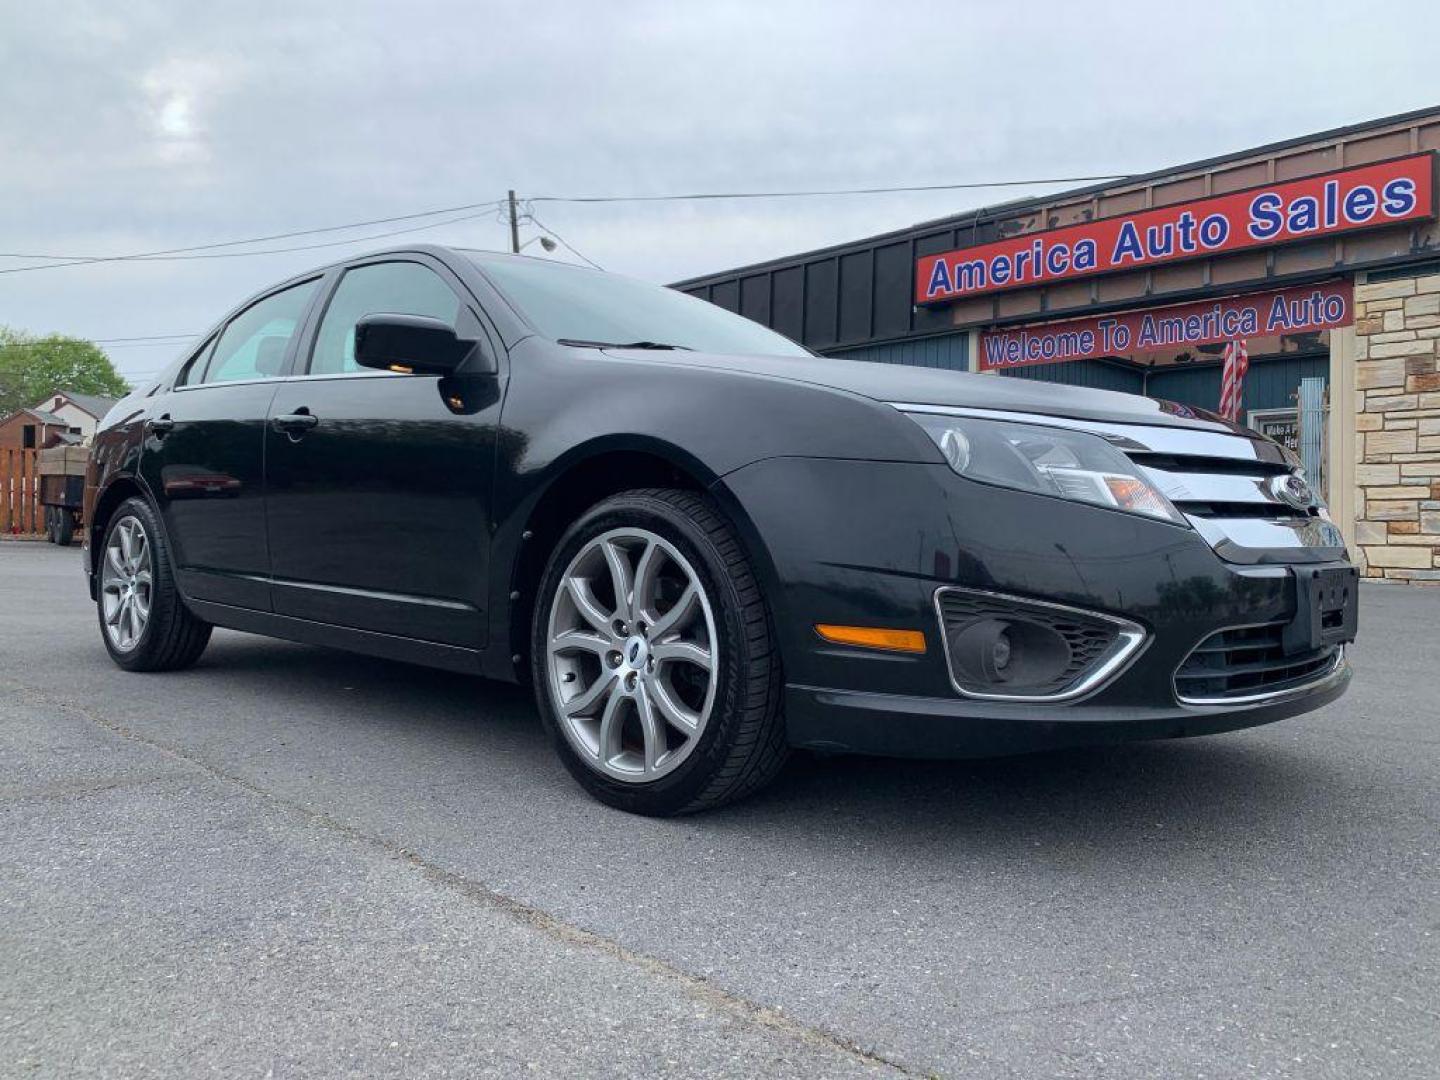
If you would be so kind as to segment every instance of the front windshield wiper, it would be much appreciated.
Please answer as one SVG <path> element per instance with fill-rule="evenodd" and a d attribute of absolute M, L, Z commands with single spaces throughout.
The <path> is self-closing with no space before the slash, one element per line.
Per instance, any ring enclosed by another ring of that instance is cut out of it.
<path fill-rule="evenodd" d="M 670 350 L 693 351 L 692 347 L 681 345 L 664 343 L 646 340 L 621 343 L 576 339 L 557 339 L 558 343 L 562 345 L 578 347 L 651 350 Z"/>

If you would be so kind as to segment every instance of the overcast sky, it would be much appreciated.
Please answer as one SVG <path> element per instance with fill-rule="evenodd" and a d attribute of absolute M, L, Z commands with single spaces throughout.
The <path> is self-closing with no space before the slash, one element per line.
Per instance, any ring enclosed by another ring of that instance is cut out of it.
<path fill-rule="evenodd" d="M 0 0 L 0 269 L 36 263 L 32 256 L 125 254 L 340 224 L 498 199 L 513 185 L 522 195 L 623 194 L 864 187 L 1141 172 L 1440 102 L 1434 55 L 1440 6 L 1429 2 L 1182 3 L 1033 2 L 629 2 L 625 0 L 291 3 Z M 988 191 L 739 202 L 535 206 L 539 218 L 603 267 L 662 282 L 832 243 L 1015 197 L 1019 191 Z M 244 294 L 310 266 L 410 238 L 501 249 L 506 227 L 488 212 L 479 218 L 388 239 L 242 258 L 95 265 L 0 275 L 0 324 L 100 338 L 201 332 Z M 138 377 L 160 368 L 180 350 L 172 344 L 112 348 L 121 372 Z M 293 246 L 403 227 L 392 225 L 260 245 Z"/>

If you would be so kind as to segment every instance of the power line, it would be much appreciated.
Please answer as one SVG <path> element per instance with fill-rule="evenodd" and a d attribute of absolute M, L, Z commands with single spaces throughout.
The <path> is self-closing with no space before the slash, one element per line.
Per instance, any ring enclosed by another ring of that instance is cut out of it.
<path fill-rule="evenodd" d="M 526 197 L 528 202 L 606 203 L 627 202 L 657 202 L 702 200 L 783 198 L 929 192 L 1074 183 L 1099 182 L 1126 179 L 1124 173 L 1100 176 L 1087 176 L 927 185 L 815 190 L 700 193 L 658 195 L 579 196 L 547 195 Z"/>
<path fill-rule="evenodd" d="M 108 262 L 169 261 L 188 259 L 238 257 L 315 249 L 378 238 L 442 226 L 481 217 L 505 200 L 490 201 L 334 226 L 321 227 L 265 236 L 153 251 L 109 256 L 74 256 L 0 253 L 0 258 L 29 258 L 53 260 L 67 260 L 0 269 L 0 274 L 5 274 Z M 204 255 L 189 254 L 197 252 L 211 252 L 216 249 L 339 231 L 478 209 L 482 213 L 468 214 L 445 221 L 326 243 L 255 251 Z"/>
<path fill-rule="evenodd" d="M 527 210 L 527 217 L 544 231 L 556 239 L 568 250 L 595 269 L 603 271 L 603 267 L 576 249 L 563 237 L 541 221 L 533 214 L 533 210 Z"/>
<path fill-rule="evenodd" d="M 99 338 L 87 338 L 70 335 L 55 335 L 29 342 L 0 342 L 0 348 L 28 347 L 67 343 L 77 340 L 99 345 L 135 344 L 140 345 L 161 345 L 173 342 L 190 340 L 197 336 L 194 332 L 183 334 L 158 334 L 129 337 Z"/>
<path fill-rule="evenodd" d="M 491 212 L 503 215 L 506 207 L 515 219 L 515 199 L 513 191 L 507 198 L 369 220 L 249 238 L 113 256 L 72 256 L 0 253 L 0 258 L 28 258 L 54 260 L 46 263 L 0 269 L 1 274 L 112 262 L 177 261 L 203 259 L 234 258 L 314 250 L 431 229 L 480 218 Z M 598 203 L 644 202 L 813 197 L 930 192 L 1125 180 L 1125 174 L 1104 175 L 926 185 L 787 191 L 716 192 L 657 195 L 574 196 L 544 195 L 525 198 L 526 217 L 591 267 L 604 270 L 532 213 L 535 202 Z M 332 232 L 475 210 L 443 221 L 334 241 L 242 252 L 219 252 L 215 249 Z M 159 346 L 194 339 L 196 334 L 157 334 L 123 338 L 95 339 L 91 343 L 111 348 Z M 0 348 L 42 348 L 51 342 L 14 342 Z"/>
<path fill-rule="evenodd" d="M 112 342 L 102 339 L 92 339 L 69 337 L 63 340 L 47 340 L 43 339 L 39 341 L 0 343 L 0 352 L 10 349 L 36 349 L 80 343 L 86 343 L 104 347 L 106 351 L 119 348 L 175 347 L 193 339 L 199 335 L 189 335 L 173 340 L 141 341 L 121 341 Z"/>
<path fill-rule="evenodd" d="M 139 262 L 183 261 L 240 258 L 259 255 L 316 250 L 438 228 L 487 216 L 488 211 L 462 215 L 436 222 L 339 240 L 310 244 L 250 251 L 150 257 L 126 261 Z M 0 273 L 11 272 L 0 269 Z"/>
<path fill-rule="evenodd" d="M 294 252 L 353 243 L 452 224 L 482 216 L 483 212 L 436 223 L 321 244 L 204 255 L 196 253 L 296 237 L 321 234 L 469 211 L 497 209 L 509 203 L 507 198 L 342 224 L 168 249 L 107 256 L 80 256 L 16 253 L 0 253 L 0 258 L 43 259 L 47 262 L 0 269 L 0 275 L 99 263 L 186 260 L 200 258 L 231 258 Z M 784 199 L 835 196 L 916 193 L 1095 182 L 1124 179 L 1124 174 L 1099 175 L 921 185 L 780 191 L 706 192 L 662 195 L 543 195 L 526 198 L 525 202 L 612 203 L 633 203 L 777 198 Z M 572 253 L 581 254 L 567 243 Z"/>
<path fill-rule="evenodd" d="M 195 337 L 195 333 L 167 333 L 165 334 L 153 334 L 130 337 L 123 337 L 88 339 L 97 344 L 106 344 L 136 341 L 158 341 L 172 339 L 189 339 Z"/>

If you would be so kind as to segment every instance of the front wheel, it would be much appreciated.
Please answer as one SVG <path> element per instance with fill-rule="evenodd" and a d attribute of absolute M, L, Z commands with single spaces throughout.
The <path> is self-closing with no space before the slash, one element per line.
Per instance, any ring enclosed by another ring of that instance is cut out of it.
<path fill-rule="evenodd" d="M 175 670 L 193 665 L 207 646 L 213 628 L 188 610 L 176 586 L 170 553 L 156 513 L 143 498 L 132 498 L 121 504 L 109 520 L 99 558 L 98 618 L 104 643 L 113 660 L 121 667 L 133 671 Z"/>
<path fill-rule="evenodd" d="M 659 489 L 627 492 L 598 503 L 568 530 L 550 557 L 536 606 L 532 646 L 536 695 L 543 718 L 565 766 L 590 793 L 607 804 L 636 813 L 668 816 L 717 806 L 755 791 L 776 774 L 787 756 L 781 705 L 780 664 L 770 620 L 757 580 L 734 531 L 709 500 L 693 492 Z"/>

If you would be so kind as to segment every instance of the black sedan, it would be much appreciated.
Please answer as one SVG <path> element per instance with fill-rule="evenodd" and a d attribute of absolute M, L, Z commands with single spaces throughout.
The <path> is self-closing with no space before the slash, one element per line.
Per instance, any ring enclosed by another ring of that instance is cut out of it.
<path fill-rule="evenodd" d="M 425 246 L 376 254 L 298 276 L 247 301 L 221 320 L 196 350 L 114 408 L 95 438 L 87 490 L 86 567 L 106 649 L 128 671 L 171 670 L 195 663 L 215 625 L 533 684 L 540 712 L 569 771 L 600 800 L 638 813 L 673 814 L 717 805 L 754 791 L 776 773 L 791 748 L 906 755 L 971 755 L 1232 730 L 1308 711 L 1341 695 L 1350 677 L 1343 650 L 1355 632 L 1356 584 L 1341 537 L 1285 450 L 1211 416 L 1144 398 L 994 377 L 821 358 L 757 324 L 671 289 L 541 260 Z"/>

